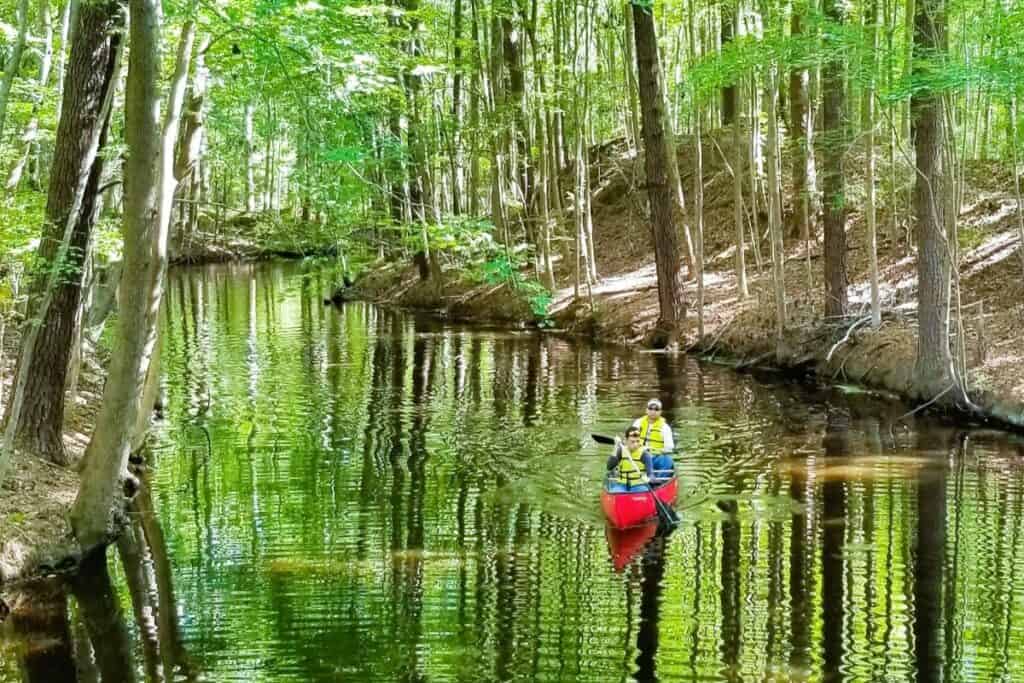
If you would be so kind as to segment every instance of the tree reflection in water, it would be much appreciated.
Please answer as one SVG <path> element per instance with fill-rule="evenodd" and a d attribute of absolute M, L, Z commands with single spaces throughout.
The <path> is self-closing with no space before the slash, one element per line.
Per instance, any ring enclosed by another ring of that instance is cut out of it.
<path fill-rule="evenodd" d="M 13 596 L 10 632 L 22 679 L 26 683 L 136 683 L 140 654 L 146 681 L 198 680 L 198 675 L 181 641 L 169 562 L 162 532 L 153 512 L 148 484 L 144 483 L 133 505 L 132 521 L 116 545 L 131 600 L 133 623 L 126 622 L 117 588 L 108 569 L 108 553 L 101 551 L 87 557 L 76 574 L 66 578 L 54 578 L 21 587 Z"/>

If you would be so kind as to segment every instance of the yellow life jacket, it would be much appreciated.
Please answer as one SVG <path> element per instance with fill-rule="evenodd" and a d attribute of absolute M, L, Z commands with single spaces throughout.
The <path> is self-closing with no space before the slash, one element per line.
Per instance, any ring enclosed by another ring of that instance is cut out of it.
<path fill-rule="evenodd" d="M 663 452 L 665 447 L 662 432 L 662 428 L 665 423 L 664 418 L 660 416 L 652 423 L 646 415 L 639 420 L 640 437 L 641 442 L 651 450 L 655 454 Z"/>
<path fill-rule="evenodd" d="M 642 459 L 645 451 L 642 445 L 635 450 L 629 453 L 623 445 L 620 459 L 618 465 L 619 476 L 618 481 L 623 484 L 631 485 L 642 484 L 645 473 L 645 465 Z M 632 465 L 627 458 L 633 461 Z"/>

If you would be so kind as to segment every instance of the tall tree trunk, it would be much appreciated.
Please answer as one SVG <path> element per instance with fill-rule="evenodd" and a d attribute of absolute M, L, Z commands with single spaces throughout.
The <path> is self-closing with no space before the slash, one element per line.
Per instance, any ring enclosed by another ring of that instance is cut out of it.
<path fill-rule="evenodd" d="M 637 65 L 642 113 L 646 176 L 652 225 L 652 233 L 657 274 L 660 316 L 657 323 L 660 339 L 654 340 L 660 345 L 675 345 L 685 317 L 685 302 L 679 276 L 680 263 L 677 233 L 674 224 L 672 191 L 668 179 L 669 152 L 665 132 L 664 98 L 658 59 L 654 20 L 650 7 L 634 4 L 631 8 L 633 15 Z"/>
<path fill-rule="evenodd" d="M 746 270 L 745 226 L 743 202 L 743 178 L 742 171 L 744 164 L 744 146 L 742 142 L 742 125 L 739 113 L 739 86 L 734 88 L 736 102 L 732 103 L 736 110 L 732 126 L 733 164 L 733 202 L 736 252 L 735 257 L 735 266 L 739 296 L 742 300 L 749 297 L 749 289 Z"/>
<path fill-rule="evenodd" d="M 81 486 L 69 517 L 78 542 L 86 548 L 109 539 L 122 508 L 115 501 L 117 487 L 126 469 L 133 431 L 140 408 L 141 390 L 153 352 L 167 260 L 167 235 L 175 184 L 173 172 L 174 153 L 196 25 L 189 21 L 183 26 L 162 129 L 159 120 L 160 0 L 130 0 L 130 68 L 125 100 L 125 140 L 128 150 L 125 173 L 124 249 L 121 291 L 132 294 L 121 298 L 113 355 L 94 434 L 86 450 Z"/>
<path fill-rule="evenodd" d="M 777 104 L 778 98 L 778 83 L 777 66 L 772 64 L 767 67 L 768 74 L 765 94 L 767 106 L 767 139 L 765 159 L 767 168 L 768 188 L 767 192 L 773 280 L 776 306 L 776 321 L 777 353 L 782 356 L 785 352 L 784 343 L 784 333 L 787 320 L 786 311 L 786 300 L 783 233 L 781 213 L 781 181 L 780 177 Z"/>
<path fill-rule="evenodd" d="M 846 264 L 847 247 L 845 230 L 846 208 L 843 161 L 846 143 L 845 93 L 843 71 L 843 56 L 836 45 L 826 47 L 827 55 L 823 71 L 823 114 L 821 143 L 823 160 L 822 181 L 824 212 L 824 271 L 826 287 L 824 309 L 825 317 L 840 317 L 845 315 L 847 307 L 847 290 L 848 280 Z M 827 19 L 837 27 L 828 31 L 826 35 L 838 35 L 843 19 L 838 0 L 825 0 L 823 9 Z"/>
<path fill-rule="evenodd" d="M 28 23 L 28 0 L 19 0 L 17 8 L 17 33 L 0 80 L 0 142 L 2 142 L 4 126 L 10 91 L 14 80 L 20 68 L 21 60 L 25 48 Z"/>
<path fill-rule="evenodd" d="M 1024 192 L 1022 188 L 1019 155 L 1019 149 L 1017 143 L 1017 98 L 1012 96 L 1009 109 L 1010 143 L 1012 150 L 1014 184 L 1017 207 L 1017 217 L 1018 233 L 1020 244 L 1018 251 L 1020 257 L 1022 269 L 1024 269 Z"/>
<path fill-rule="evenodd" d="M 695 275 L 697 282 L 698 342 L 704 339 L 704 230 L 704 189 L 702 111 L 697 99 L 698 92 L 695 87 L 692 92 L 692 100 L 694 104 L 693 118 L 695 170 L 694 185 L 694 221 L 695 233 L 694 237 Z M 696 62 L 701 56 L 701 51 L 698 47 L 695 25 L 696 8 L 693 1 L 691 0 L 688 25 L 692 61 Z"/>
<path fill-rule="evenodd" d="M 623 42 L 624 54 L 623 63 L 627 92 L 629 119 L 629 130 L 632 144 L 635 148 L 639 148 L 641 134 L 640 130 L 641 124 L 637 90 L 636 65 L 634 54 L 634 44 L 632 14 L 629 0 L 626 0 L 624 16 L 624 37 Z"/>
<path fill-rule="evenodd" d="M 182 208 L 191 207 L 186 218 L 182 220 L 176 237 L 170 241 L 180 245 L 190 224 L 195 222 L 199 209 L 198 201 L 199 197 L 200 160 L 204 131 L 204 116 L 203 111 L 209 73 L 205 65 L 205 53 L 211 41 L 209 34 L 205 34 L 198 43 L 194 60 L 194 72 L 191 93 L 185 106 L 180 140 L 178 146 L 174 170 L 175 179 L 180 183 L 178 195 L 180 199 L 191 199 L 189 203 L 182 202 Z"/>
<path fill-rule="evenodd" d="M 914 372 L 914 390 L 921 399 L 929 399 L 948 389 L 953 380 L 952 361 L 949 339 L 950 258 L 944 231 L 944 197 L 946 182 L 942 159 L 942 146 L 944 137 L 941 92 L 926 84 L 914 90 L 911 98 L 912 134 L 916 155 L 916 177 L 913 193 L 915 235 L 918 245 L 917 263 L 918 277 L 918 313 L 919 327 L 917 356 Z M 917 0 L 914 23 L 913 72 L 923 78 L 933 72 L 946 50 L 945 0 Z"/>
<path fill-rule="evenodd" d="M 739 0 L 736 0 L 735 6 L 731 5 L 732 0 L 720 4 L 720 49 L 724 52 L 732 42 L 736 31 L 736 24 L 739 11 Z M 736 123 L 738 116 L 738 89 L 736 83 L 732 83 L 723 87 L 721 91 L 722 102 L 721 117 L 723 127 Z"/>
<path fill-rule="evenodd" d="M 868 24 L 869 50 L 867 72 L 867 82 L 865 90 L 865 121 L 866 125 L 865 152 L 866 219 L 869 245 L 872 328 L 878 329 L 881 324 L 881 314 L 877 244 L 875 172 L 876 168 L 875 153 L 875 77 L 876 64 L 875 53 L 878 48 L 878 9 L 877 0 L 869 0 L 866 19 Z"/>
<path fill-rule="evenodd" d="M 452 129 L 450 150 L 452 214 L 459 215 L 462 211 L 462 174 L 461 125 L 462 119 L 461 102 L 463 73 L 462 72 L 462 34 L 463 0 L 455 0 L 453 23 L 453 69 L 454 73 L 452 83 Z"/>
<path fill-rule="evenodd" d="M 63 116 L 58 125 L 57 140 L 38 255 L 42 266 L 30 291 L 32 299 L 10 402 L 7 407 L 5 442 L 59 463 L 67 462 L 62 440 L 65 383 L 71 346 L 80 317 L 82 267 L 90 247 L 102 161 L 98 154 L 109 116 L 119 52 L 120 13 L 117 2 L 101 2 L 82 6 L 70 61 Z"/>
<path fill-rule="evenodd" d="M 78 16 L 79 0 L 68 0 L 62 13 L 60 41 L 60 50 L 57 61 L 56 74 L 56 111 L 55 118 L 58 122 L 62 116 L 63 90 L 65 83 L 65 76 L 67 60 Z"/>
<path fill-rule="evenodd" d="M 809 128 L 807 119 L 809 75 L 806 65 L 801 64 L 790 71 L 789 88 L 790 114 L 790 145 L 792 156 L 792 180 L 794 204 L 794 221 L 791 236 L 802 240 L 808 248 L 810 234 L 807 184 L 808 174 L 808 160 L 810 153 Z M 803 15 L 807 7 L 795 5 L 792 11 L 790 29 L 792 40 L 800 41 L 803 31 Z"/>
<path fill-rule="evenodd" d="M 480 173 L 480 153 L 479 140 L 481 136 L 480 125 L 480 101 L 481 73 L 484 68 L 484 62 L 480 57 L 480 50 L 478 8 L 476 0 L 470 0 L 471 16 L 471 26 L 474 66 L 471 79 L 469 95 L 469 113 L 471 138 L 470 145 L 470 157 L 469 180 L 467 190 L 470 216 L 475 217 L 480 216 L 480 195 L 479 191 Z"/>

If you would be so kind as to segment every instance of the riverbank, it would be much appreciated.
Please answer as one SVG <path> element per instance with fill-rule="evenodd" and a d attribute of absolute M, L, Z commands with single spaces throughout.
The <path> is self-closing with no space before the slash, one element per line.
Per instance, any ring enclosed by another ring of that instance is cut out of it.
<path fill-rule="evenodd" d="M 729 362 L 738 368 L 760 367 L 811 376 L 825 382 L 862 385 L 920 403 L 912 382 L 916 345 L 916 272 L 909 227 L 893 218 L 901 214 L 882 204 L 878 209 L 880 291 L 884 314 L 880 328 L 871 329 L 868 243 L 863 213 L 851 210 L 847 227 L 851 315 L 843 321 L 824 320 L 822 238 L 820 232 L 808 242 L 786 236 L 786 331 L 782 345 L 776 340 L 775 311 L 767 239 L 746 247 L 749 296 L 741 298 L 734 267 L 735 245 L 730 172 L 722 160 L 728 152 L 728 136 L 711 137 L 705 143 L 705 234 L 704 331 L 700 335 L 696 311 L 697 283 L 692 277 L 684 284 L 688 310 L 681 346 L 693 352 Z M 1013 430 L 1024 430 L 1024 356 L 1018 347 L 1024 318 L 1024 282 L 1010 172 L 993 161 L 967 167 L 964 207 L 960 217 L 960 297 L 968 394 L 973 407 L 955 406 L 952 391 L 934 398 L 930 407 L 958 414 L 961 419 L 988 421 Z M 592 170 L 595 255 L 600 279 L 576 298 L 573 284 L 575 260 L 566 253 L 555 263 L 556 286 L 546 315 L 566 333 L 631 346 L 648 346 L 658 315 L 656 275 L 639 193 L 642 160 L 605 145 Z M 537 321 L 526 297 L 506 284 L 477 284 L 451 269 L 442 284 L 421 281 L 412 265 L 380 262 L 356 283 L 355 294 L 377 302 L 436 312 L 446 318 L 528 325 Z M 679 148 L 680 170 L 691 193 L 694 171 L 686 144 Z M 788 225 L 794 208 L 787 204 L 784 214 Z M 572 214 L 563 218 L 571 226 Z"/>
<path fill-rule="evenodd" d="M 0 489 L 0 600 L 5 589 L 16 583 L 74 569 L 92 548 L 82 548 L 74 537 L 67 515 L 78 493 L 81 479 L 75 466 L 63 467 L 17 450 L 12 454 L 11 469 Z M 73 464 L 80 462 L 92 433 L 101 400 L 104 379 L 100 365 L 94 357 L 83 358 L 74 404 L 65 423 L 64 444 Z M 11 379 L 14 373 L 19 345 L 18 335 L 9 332 L 5 339 L 2 368 L 4 402 L 11 394 Z M 0 412 L 6 409 L 5 403 L 0 403 Z"/>
<path fill-rule="evenodd" d="M 273 213 L 248 213 L 243 211 L 233 213 L 225 217 L 203 216 L 193 232 L 177 231 L 169 246 L 168 260 L 171 265 L 196 265 L 236 261 L 256 261 L 277 258 L 297 259 L 312 256 L 329 256 L 337 254 L 338 244 L 329 227 L 319 222 L 302 221 L 289 216 Z"/>

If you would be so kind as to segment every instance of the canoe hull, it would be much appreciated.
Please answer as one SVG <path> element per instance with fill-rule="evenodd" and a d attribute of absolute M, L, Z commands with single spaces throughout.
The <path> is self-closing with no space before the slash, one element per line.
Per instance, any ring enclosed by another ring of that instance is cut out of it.
<path fill-rule="evenodd" d="M 606 517 L 615 529 L 624 529 L 636 526 L 651 520 L 657 516 L 657 510 L 650 492 L 610 492 L 602 489 L 601 498 L 602 507 Z M 663 504 L 671 506 L 675 501 L 678 490 L 678 479 L 674 477 L 655 489 L 654 493 Z"/>

